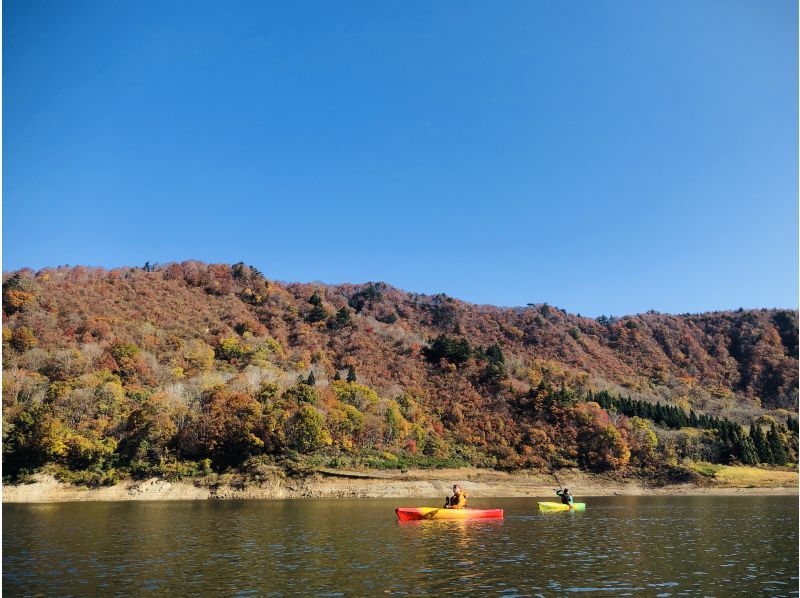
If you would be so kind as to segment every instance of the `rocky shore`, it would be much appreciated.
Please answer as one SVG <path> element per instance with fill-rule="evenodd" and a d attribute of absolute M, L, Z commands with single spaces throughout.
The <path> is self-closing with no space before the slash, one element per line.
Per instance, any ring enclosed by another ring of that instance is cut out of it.
<path fill-rule="evenodd" d="M 509 473 L 476 469 L 389 471 L 367 471 L 319 470 L 307 476 L 290 477 L 277 467 L 260 472 L 256 479 L 245 479 L 232 475 L 190 480 L 171 481 L 155 478 L 144 480 L 127 480 L 108 487 L 88 488 L 61 483 L 50 475 L 37 474 L 27 483 L 2 486 L 3 503 L 34 503 L 80 501 L 118 501 L 240 499 L 327 498 L 362 498 L 397 497 L 440 498 L 448 494 L 453 483 L 460 483 L 472 497 L 552 497 L 556 484 L 552 476 L 540 474 Z M 641 495 L 787 495 L 798 494 L 797 472 L 792 472 L 783 482 L 767 487 L 736 487 L 711 483 L 689 483 L 654 485 L 642 480 L 617 480 L 577 471 L 559 474 L 559 481 L 580 496 Z"/>

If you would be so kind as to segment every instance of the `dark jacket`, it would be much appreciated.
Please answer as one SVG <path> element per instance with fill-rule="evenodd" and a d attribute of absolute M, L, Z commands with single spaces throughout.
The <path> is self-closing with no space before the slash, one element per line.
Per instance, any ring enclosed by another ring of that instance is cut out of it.
<path fill-rule="evenodd" d="M 572 505 L 574 500 L 573 496 L 571 494 L 564 492 L 560 490 L 557 490 L 556 493 L 561 499 L 562 504 Z"/>

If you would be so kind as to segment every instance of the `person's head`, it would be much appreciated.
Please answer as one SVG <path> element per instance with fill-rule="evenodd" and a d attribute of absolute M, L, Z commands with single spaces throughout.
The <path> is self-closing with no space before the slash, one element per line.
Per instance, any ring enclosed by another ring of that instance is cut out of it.
<path fill-rule="evenodd" d="M 564 493 L 568 493 L 567 494 L 569 493 L 569 489 L 568 488 L 564 488 Z"/>
<path fill-rule="evenodd" d="M 453 486 L 453 490 L 454 494 L 459 493 L 461 493 L 462 489 L 461 488 L 458 484 L 456 484 Z"/>

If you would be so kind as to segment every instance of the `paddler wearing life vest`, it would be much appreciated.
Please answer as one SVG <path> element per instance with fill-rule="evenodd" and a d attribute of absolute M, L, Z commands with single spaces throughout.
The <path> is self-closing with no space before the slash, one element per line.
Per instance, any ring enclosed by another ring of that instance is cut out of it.
<path fill-rule="evenodd" d="M 570 493 L 568 488 L 564 488 L 563 490 L 555 490 L 556 493 L 561 499 L 562 504 L 569 505 L 573 505 L 574 501 L 574 497 Z"/>
<path fill-rule="evenodd" d="M 462 509 L 466 508 L 467 500 L 467 495 L 460 486 L 456 484 L 453 487 L 453 496 L 447 497 L 444 507 L 446 509 Z"/>

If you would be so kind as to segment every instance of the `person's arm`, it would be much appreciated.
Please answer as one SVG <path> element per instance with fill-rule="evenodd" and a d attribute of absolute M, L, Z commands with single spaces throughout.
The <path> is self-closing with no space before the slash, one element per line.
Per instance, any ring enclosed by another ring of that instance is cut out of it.
<path fill-rule="evenodd" d="M 556 493 L 559 497 L 562 496 L 562 490 L 555 490 Z"/>

